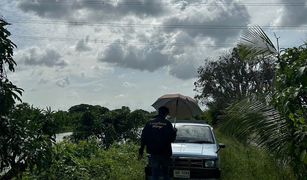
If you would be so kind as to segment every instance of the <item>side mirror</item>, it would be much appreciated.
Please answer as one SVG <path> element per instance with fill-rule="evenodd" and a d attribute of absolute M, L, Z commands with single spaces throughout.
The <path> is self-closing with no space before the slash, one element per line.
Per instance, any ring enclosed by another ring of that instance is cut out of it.
<path fill-rule="evenodd" d="M 219 146 L 217 151 L 216 152 L 217 154 L 220 150 L 221 149 L 226 147 L 225 144 L 219 143 Z"/>
<path fill-rule="evenodd" d="M 219 148 L 225 148 L 227 146 L 225 144 L 219 143 Z"/>

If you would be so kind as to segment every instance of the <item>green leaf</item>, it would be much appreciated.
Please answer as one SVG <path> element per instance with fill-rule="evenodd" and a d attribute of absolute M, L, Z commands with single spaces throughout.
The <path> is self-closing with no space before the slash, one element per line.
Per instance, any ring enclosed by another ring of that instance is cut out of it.
<path fill-rule="evenodd" d="M 302 66 L 304 67 L 299 68 L 299 74 L 300 76 L 304 74 L 305 70 L 307 69 L 306 66 Z"/>
<path fill-rule="evenodd" d="M 307 164 L 307 155 L 306 150 L 303 150 L 300 155 L 300 160 L 306 164 Z"/>
<path fill-rule="evenodd" d="M 274 55 L 278 55 L 279 53 L 272 42 L 261 28 L 260 26 L 249 26 L 247 30 L 242 33 L 241 37 L 241 41 L 238 46 L 244 47 L 242 49 L 244 53 L 243 54 L 250 56 L 248 57 L 253 57 L 261 55 L 266 56 Z"/>
<path fill-rule="evenodd" d="M 290 118 L 293 122 L 295 118 L 293 113 L 290 113 L 288 117 L 289 117 L 289 120 Z"/>
<path fill-rule="evenodd" d="M 302 125 L 303 123 L 304 125 L 305 121 L 304 117 L 299 117 L 299 121 Z"/>

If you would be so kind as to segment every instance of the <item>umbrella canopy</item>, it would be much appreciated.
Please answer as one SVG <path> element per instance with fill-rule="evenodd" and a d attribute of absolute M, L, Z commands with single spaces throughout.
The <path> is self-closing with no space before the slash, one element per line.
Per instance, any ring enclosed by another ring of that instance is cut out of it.
<path fill-rule="evenodd" d="M 164 106 L 168 108 L 170 112 L 169 115 L 177 119 L 182 118 L 189 118 L 198 115 L 202 113 L 202 111 L 198 105 L 196 100 L 190 97 L 179 94 L 166 94 L 157 99 L 152 105 L 157 111 L 160 107 Z"/>

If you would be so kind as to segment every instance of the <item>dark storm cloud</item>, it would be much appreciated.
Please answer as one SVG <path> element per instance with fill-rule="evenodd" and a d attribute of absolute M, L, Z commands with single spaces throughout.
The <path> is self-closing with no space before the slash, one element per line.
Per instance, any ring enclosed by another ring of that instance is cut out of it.
<path fill-rule="evenodd" d="M 129 46 L 131 45 L 125 46 L 121 44 L 118 41 L 116 42 L 106 48 L 98 57 L 98 61 L 111 63 L 121 67 L 125 67 L 134 69 L 151 71 L 151 72 L 156 70 L 171 63 L 170 58 L 168 55 L 162 54 L 160 49 L 155 47 L 147 46 L 148 47 Z"/>
<path fill-rule="evenodd" d="M 306 25 L 307 23 L 307 18 L 306 20 L 307 14 L 307 1 L 305 0 L 298 0 L 289 2 L 288 0 L 281 0 L 281 2 L 286 4 L 284 7 L 280 18 L 281 18 L 279 23 L 282 25 L 295 26 Z M 296 6 L 286 5 L 290 3 L 305 4 L 305 6 L 301 5 L 302 6 Z"/>
<path fill-rule="evenodd" d="M 33 12 L 41 17 L 54 19 L 75 20 L 90 20 L 113 19 L 119 19 L 125 16 L 130 14 L 135 15 L 142 17 L 151 16 L 155 16 L 161 14 L 165 9 L 162 3 L 164 1 L 156 0 L 135 0 L 105 1 L 107 2 L 101 1 L 75 0 L 73 1 L 43 0 L 25 0 L 19 2 L 18 7 L 22 10 L 26 12 Z"/>
<path fill-rule="evenodd" d="M 24 62 L 25 65 L 29 65 L 36 66 L 34 65 L 51 67 L 56 66 L 63 67 L 67 65 L 67 64 L 63 59 L 62 61 L 62 56 L 56 51 L 52 49 L 47 49 L 43 51 L 39 50 L 35 48 L 33 48 L 28 51 L 29 52 L 25 52 L 21 58 L 21 61 Z"/>

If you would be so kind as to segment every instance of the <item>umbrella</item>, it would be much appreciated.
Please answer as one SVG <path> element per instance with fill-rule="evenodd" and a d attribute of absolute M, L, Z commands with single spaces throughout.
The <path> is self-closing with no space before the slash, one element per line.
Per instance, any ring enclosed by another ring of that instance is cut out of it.
<path fill-rule="evenodd" d="M 202 113 L 202 111 L 198 105 L 196 100 L 190 97 L 179 94 L 166 94 L 157 99 L 152 105 L 157 111 L 160 107 L 164 106 L 168 108 L 170 112 L 169 114 L 170 116 L 175 118 L 175 120 L 181 118 L 189 118 L 198 115 Z"/>

